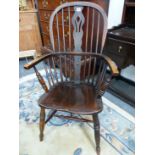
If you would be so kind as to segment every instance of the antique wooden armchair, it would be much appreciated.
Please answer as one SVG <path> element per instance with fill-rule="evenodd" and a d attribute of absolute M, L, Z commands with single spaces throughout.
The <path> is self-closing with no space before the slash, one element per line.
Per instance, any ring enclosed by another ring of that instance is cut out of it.
<path fill-rule="evenodd" d="M 52 48 L 43 47 L 42 49 L 43 55 L 37 58 L 28 64 L 24 66 L 27 70 L 33 67 L 36 73 L 37 77 L 45 92 L 39 99 L 39 106 L 41 107 L 40 118 L 40 141 L 44 140 L 43 139 L 43 132 L 45 124 L 54 116 L 59 117 L 63 116 L 56 115 L 57 111 L 61 111 L 68 112 L 72 114 L 89 115 L 93 115 L 93 120 L 89 120 L 84 118 L 64 116 L 63 117 L 67 119 L 74 119 L 79 121 L 88 122 L 94 122 L 95 137 L 96 145 L 96 150 L 98 155 L 100 154 L 100 126 L 98 117 L 98 113 L 102 111 L 103 105 L 101 97 L 110 83 L 112 76 L 115 76 L 119 73 L 115 64 L 111 59 L 101 53 L 103 49 L 107 31 L 107 20 L 106 15 L 103 9 L 99 6 L 93 3 L 87 2 L 71 2 L 69 3 L 65 3 L 56 8 L 52 14 L 50 18 L 50 35 Z M 44 62 L 47 78 L 48 86 L 45 81 L 37 69 L 36 65 L 41 62 Z M 68 13 L 68 31 L 69 33 L 68 38 L 65 37 L 64 14 Z M 52 109 L 53 111 L 49 117 L 45 121 L 45 109 Z M 93 29 L 94 29 L 95 25 L 94 21 L 95 17 L 98 19 L 96 25 L 96 34 Z M 110 74 L 106 75 L 107 68 L 109 68 Z M 102 29 L 100 29 L 100 24 L 102 21 Z M 91 27 L 89 27 L 90 21 L 91 23 Z M 86 32 L 85 36 L 82 32 Z M 82 30 L 84 25 L 84 31 Z M 84 14 L 86 16 L 84 19 Z"/>

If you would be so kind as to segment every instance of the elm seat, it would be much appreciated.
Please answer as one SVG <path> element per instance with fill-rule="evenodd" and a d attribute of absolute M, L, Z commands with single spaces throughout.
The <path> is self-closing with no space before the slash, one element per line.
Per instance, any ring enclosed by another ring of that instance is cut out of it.
<path fill-rule="evenodd" d="M 66 111 L 78 114 L 94 114 L 94 113 L 102 111 L 102 102 L 96 102 L 96 92 L 94 87 L 90 85 L 86 84 L 81 84 L 79 85 L 71 83 L 61 83 L 49 90 L 49 92 L 42 95 L 39 100 L 39 105 L 46 108 L 52 109 L 56 109 L 61 111 Z"/>

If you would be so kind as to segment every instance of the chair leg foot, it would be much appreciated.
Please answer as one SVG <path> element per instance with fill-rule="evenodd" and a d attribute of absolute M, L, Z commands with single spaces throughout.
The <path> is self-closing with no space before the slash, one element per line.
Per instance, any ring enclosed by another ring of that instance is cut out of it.
<path fill-rule="evenodd" d="M 97 155 L 100 155 L 100 147 L 98 148 L 96 148 Z"/>
<path fill-rule="evenodd" d="M 43 134 L 40 134 L 40 141 L 43 141 Z"/>
<path fill-rule="evenodd" d="M 96 145 L 96 151 L 97 155 L 100 155 L 100 125 L 98 117 L 98 114 L 94 114 L 93 116 L 94 126 L 95 137 Z"/>
<path fill-rule="evenodd" d="M 40 116 L 40 125 L 39 123 L 40 130 L 40 141 L 43 141 L 44 134 L 43 134 L 45 123 L 45 108 L 41 107 Z"/>

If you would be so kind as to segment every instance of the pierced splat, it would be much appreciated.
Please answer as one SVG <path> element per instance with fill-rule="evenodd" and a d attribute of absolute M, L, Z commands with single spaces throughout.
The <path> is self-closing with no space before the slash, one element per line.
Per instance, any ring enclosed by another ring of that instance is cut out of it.
<path fill-rule="evenodd" d="M 74 10 L 75 12 L 72 18 L 72 22 L 74 29 L 73 33 L 74 43 L 74 51 L 78 52 L 82 52 L 81 46 L 82 44 L 83 30 L 82 28 L 85 21 L 85 19 L 82 12 L 83 8 L 84 7 L 80 7 L 76 6 L 75 8 L 74 6 Z M 76 65 L 79 64 L 80 64 L 81 60 L 81 57 L 80 56 L 76 56 L 74 59 L 74 65 L 75 73 L 74 78 L 75 76 L 75 81 L 78 83 L 80 80 L 80 75 L 81 65 Z"/>
<path fill-rule="evenodd" d="M 82 44 L 83 30 L 82 28 L 85 21 L 85 19 L 82 12 L 83 8 L 84 7 L 74 7 L 75 12 L 72 18 L 72 22 L 74 29 L 73 33 L 74 43 L 74 50 L 80 52 L 82 51 L 81 46 Z"/>

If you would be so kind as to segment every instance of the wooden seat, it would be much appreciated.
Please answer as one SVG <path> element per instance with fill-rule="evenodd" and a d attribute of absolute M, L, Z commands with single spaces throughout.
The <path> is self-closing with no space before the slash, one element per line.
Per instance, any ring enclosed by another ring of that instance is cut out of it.
<path fill-rule="evenodd" d="M 79 114 L 93 114 L 101 111 L 102 109 L 102 102 L 96 102 L 96 92 L 94 87 L 90 85 L 86 84 L 82 84 L 78 85 L 70 83 L 61 83 L 59 84 L 48 92 L 41 96 L 39 100 L 39 105 L 46 108 L 51 108 L 56 110 L 60 110 L 74 113 Z"/>

